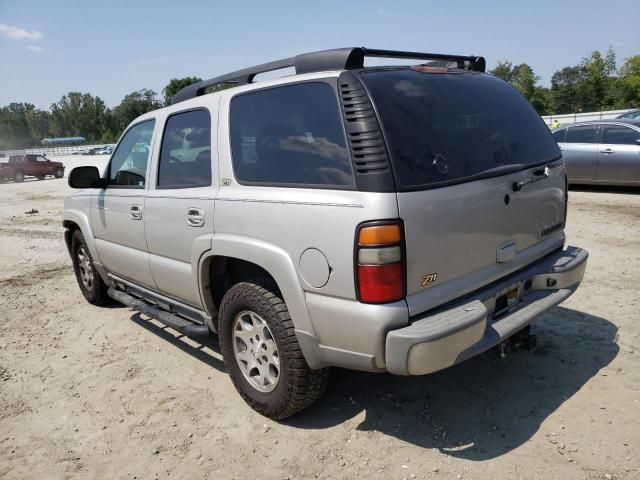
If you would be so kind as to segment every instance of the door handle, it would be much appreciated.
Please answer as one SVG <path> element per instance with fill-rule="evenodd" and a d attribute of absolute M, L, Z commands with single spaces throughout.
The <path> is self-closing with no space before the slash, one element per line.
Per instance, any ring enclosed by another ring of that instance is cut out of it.
<path fill-rule="evenodd" d="M 614 150 L 613 150 L 609 148 L 606 149 L 601 151 L 601 153 L 609 154 L 614 153 Z"/>
<path fill-rule="evenodd" d="M 138 205 L 131 205 L 130 210 L 130 218 L 134 220 L 141 220 L 142 218 L 142 206 Z"/>
<path fill-rule="evenodd" d="M 204 211 L 202 209 L 194 208 L 188 208 L 187 213 L 187 222 L 189 226 L 196 227 L 201 227 L 204 225 L 205 221 Z"/>

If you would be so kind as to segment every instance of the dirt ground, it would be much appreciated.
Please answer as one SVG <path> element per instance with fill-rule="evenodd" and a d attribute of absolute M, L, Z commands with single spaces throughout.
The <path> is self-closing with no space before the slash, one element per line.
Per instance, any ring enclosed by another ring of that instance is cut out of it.
<path fill-rule="evenodd" d="M 280 424 L 257 415 L 239 398 L 228 378 L 215 340 L 194 341 L 123 307 L 97 308 L 85 302 L 76 284 L 61 234 L 62 199 L 69 192 L 65 179 L 0 184 L 0 478 L 164 478 L 269 479 L 329 478 L 398 479 L 426 478 L 479 479 L 640 479 L 640 190 L 572 189 L 567 234 L 569 242 L 591 251 L 585 281 L 574 296 L 541 318 L 534 328 L 541 347 L 534 353 L 519 353 L 500 361 L 490 352 L 445 371 L 424 377 L 406 378 L 333 369 L 329 392 L 314 407 Z M 65 157 L 68 168 L 89 159 Z"/>

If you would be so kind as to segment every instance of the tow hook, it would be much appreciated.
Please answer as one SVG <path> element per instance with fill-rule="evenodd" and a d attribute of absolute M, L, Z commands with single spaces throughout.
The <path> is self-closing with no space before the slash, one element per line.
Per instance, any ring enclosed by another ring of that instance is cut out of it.
<path fill-rule="evenodd" d="M 530 352 L 537 350 L 537 336 L 530 333 L 530 326 L 526 326 L 511 337 L 503 342 L 502 342 L 495 347 L 497 355 L 501 359 L 505 358 L 510 354 L 515 351 L 524 349 Z"/>

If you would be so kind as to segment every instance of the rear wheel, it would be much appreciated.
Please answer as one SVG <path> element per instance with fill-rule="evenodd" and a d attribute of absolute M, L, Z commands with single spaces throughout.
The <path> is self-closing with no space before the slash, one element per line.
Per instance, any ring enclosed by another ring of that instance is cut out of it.
<path fill-rule="evenodd" d="M 77 228 L 72 235 L 71 248 L 72 261 L 78 284 L 84 296 L 89 303 L 96 305 L 103 305 L 109 302 L 109 298 L 107 292 L 108 288 L 95 268 L 92 258 L 81 231 Z"/>
<path fill-rule="evenodd" d="M 23 172 L 19 171 L 18 171 L 14 173 L 14 177 L 13 177 L 15 182 L 23 182 L 24 178 L 24 176 Z"/>
<path fill-rule="evenodd" d="M 61 168 L 57 168 L 54 174 L 56 178 L 62 178 L 64 175 L 64 170 Z"/>
<path fill-rule="evenodd" d="M 324 392 L 328 379 L 328 369 L 311 370 L 305 360 L 295 335 L 293 323 L 286 306 L 273 282 L 265 279 L 237 283 L 223 297 L 220 308 L 219 337 L 220 347 L 232 381 L 243 399 L 257 412 L 274 419 L 282 419 L 290 416 L 313 404 Z"/>

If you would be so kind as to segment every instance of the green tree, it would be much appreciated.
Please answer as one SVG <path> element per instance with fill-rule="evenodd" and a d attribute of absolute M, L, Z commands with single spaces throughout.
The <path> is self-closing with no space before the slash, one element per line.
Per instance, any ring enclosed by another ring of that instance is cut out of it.
<path fill-rule="evenodd" d="M 50 112 L 32 108 L 34 109 L 28 109 L 25 113 L 26 121 L 29 128 L 29 131 L 32 138 L 36 143 L 40 143 L 42 139 L 46 138 L 49 134 Z"/>
<path fill-rule="evenodd" d="M 79 92 L 70 92 L 64 96 L 56 103 L 52 104 L 51 109 L 51 116 L 50 129 L 52 134 L 56 136 L 80 136 L 84 137 L 89 141 L 95 141 L 99 139 L 105 130 L 107 111 L 105 104 L 99 97 L 95 97 L 87 93 L 83 94 Z"/>
<path fill-rule="evenodd" d="M 148 112 L 163 107 L 154 90 L 143 89 L 132 92 L 124 97 L 120 104 L 113 109 L 113 130 L 118 136 L 135 118 Z"/>
<path fill-rule="evenodd" d="M 35 110 L 35 106 L 27 103 L 13 103 L 0 109 L 0 148 L 21 148 L 30 146 L 35 143 L 34 139 L 31 134 L 27 117 L 28 112 Z"/>
<path fill-rule="evenodd" d="M 198 82 L 202 81 L 202 79 L 194 76 L 194 77 L 175 78 L 171 79 L 169 83 L 165 86 L 162 92 L 164 99 L 164 105 L 166 106 L 171 105 L 172 98 L 178 91 L 185 87 Z"/>
<path fill-rule="evenodd" d="M 489 73 L 509 83 L 517 89 L 523 96 L 529 100 L 537 111 L 541 114 L 545 114 L 548 110 L 547 97 L 545 91 L 538 84 L 540 77 L 536 75 L 533 70 L 528 64 L 524 63 L 514 66 L 511 61 L 506 60 L 498 62 L 493 70 Z"/>
<path fill-rule="evenodd" d="M 610 46 L 605 56 L 598 51 L 593 51 L 589 57 L 583 59 L 581 66 L 585 73 L 583 89 L 588 93 L 581 99 L 583 103 L 582 107 L 584 111 L 590 111 L 602 110 L 613 105 L 607 105 L 607 92 L 612 83 L 611 77 L 616 69 L 616 60 L 614 50 Z"/>
<path fill-rule="evenodd" d="M 585 94 L 585 89 L 586 73 L 583 67 L 579 65 L 571 67 L 568 66 L 554 73 L 551 80 L 551 89 L 552 107 L 553 113 L 558 114 L 574 113 L 582 110 Z"/>
<path fill-rule="evenodd" d="M 636 55 L 627 59 L 620 69 L 619 71 L 620 87 L 620 94 L 622 97 L 622 107 L 632 108 L 636 107 L 640 107 L 640 55 Z"/>

